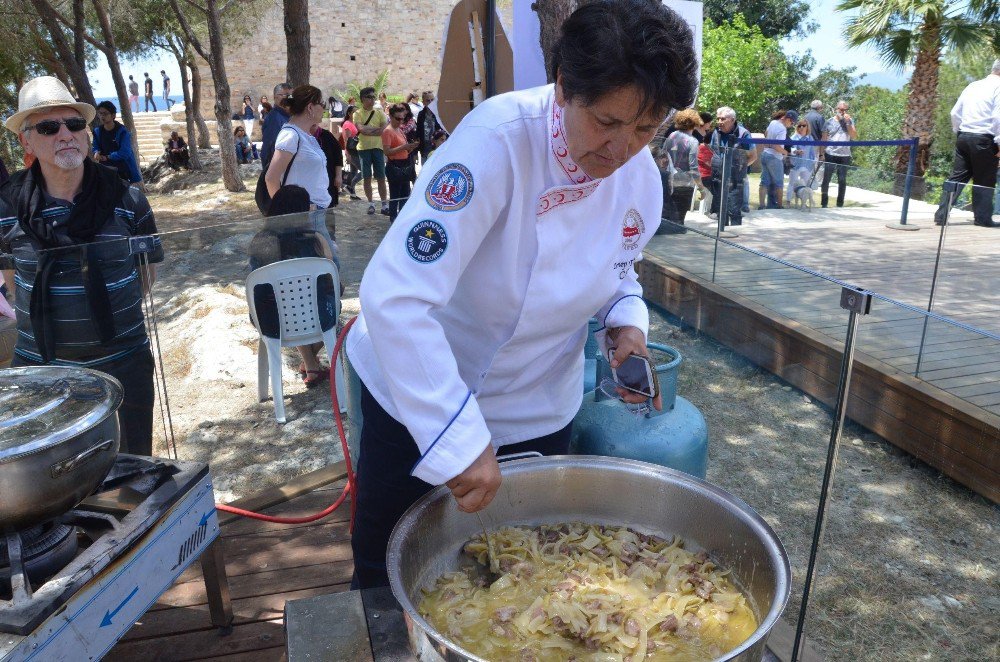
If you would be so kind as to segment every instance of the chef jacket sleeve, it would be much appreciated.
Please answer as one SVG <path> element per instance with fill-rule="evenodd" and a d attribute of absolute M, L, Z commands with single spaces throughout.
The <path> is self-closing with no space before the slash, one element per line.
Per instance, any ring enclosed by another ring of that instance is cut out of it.
<path fill-rule="evenodd" d="M 629 269 L 614 296 L 597 312 L 596 316 L 600 324 L 595 335 L 598 342 L 603 351 L 603 355 L 607 356 L 613 345 L 607 335 L 607 330 L 619 327 L 632 326 L 638 328 L 648 341 L 649 316 L 647 307 L 642 297 L 642 288 L 638 281 L 635 269 L 633 264 Z"/>
<path fill-rule="evenodd" d="M 431 168 L 425 169 L 415 183 L 414 190 L 369 263 L 360 287 L 361 306 L 378 364 L 398 414 L 419 447 L 422 456 L 410 473 L 431 484 L 443 484 L 466 469 L 490 442 L 491 436 L 474 394 L 461 377 L 444 331 L 432 313 L 448 304 L 460 278 L 493 225 L 506 213 L 511 196 L 513 167 L 504 134 L 491 128 L 465 125 L 437 150 Z"/>

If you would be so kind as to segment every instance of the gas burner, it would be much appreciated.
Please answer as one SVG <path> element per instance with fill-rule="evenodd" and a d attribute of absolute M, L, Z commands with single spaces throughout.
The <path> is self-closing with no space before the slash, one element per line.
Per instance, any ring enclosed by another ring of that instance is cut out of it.
<path fill-rule="evenodd" d="M 51 521 L 46 523 L 0 538 L 0 599 L 10 600 L 12 596 L 12 581 L 9 536 L 19 536 L 20 559 L 15 559 L 15 564 L 23 567 L 31 584 L 40 583 L 60 570 L 75 557 L 78 547 L 76 528 L 57 521 Z"/>
<path fill-rule="evenodd" d="M 99 659 L 161 593 L 197 558 L 203 563 L 212 604 L 212 622 L 223 627 L 232 619 L 220 545 L 214 544 L 220 535 L 210 474 L 205 464 L 120 455 L 99 489 L 72 510 L 45 523 L 15 532 L 0 532 L 0 662 L 27 659 Z M 91 632 L 84 650 L 80 649 L 79 631 Z"/>

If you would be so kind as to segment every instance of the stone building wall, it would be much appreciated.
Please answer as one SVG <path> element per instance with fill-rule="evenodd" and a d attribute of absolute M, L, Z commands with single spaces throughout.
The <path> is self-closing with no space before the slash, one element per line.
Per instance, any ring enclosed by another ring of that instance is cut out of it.
<path fill-rule="evenodd" d="M 321 88 L 326 96 L 353 80 L 371 82 L 383 69 L 390 69 L 388 94 L 403 94 L 437 88 L 440 72 L 439 54 L 445 22 L 457 0 L 311 0 L 309 9 L 311 46 L 311 84 Z M 272 0 L 260 6 L 260 18 L 247 17 L 247 34 L 230 36 L 225 44 L 226 69 L 232 93 L 231 104 L 235 113 L 240 107 L 243 95 L 249 92 L 256 105 L 263 94 L 271 101 L 273 85 L 286 79 L 286 55 L 281 0 Z M 201 62 L 202 84 L 202 112 L 207 119 L 214 117 L 215 94 L 207 63 Z M 504 26 L 510 26 L 511 3 L 501 2 Z"/>

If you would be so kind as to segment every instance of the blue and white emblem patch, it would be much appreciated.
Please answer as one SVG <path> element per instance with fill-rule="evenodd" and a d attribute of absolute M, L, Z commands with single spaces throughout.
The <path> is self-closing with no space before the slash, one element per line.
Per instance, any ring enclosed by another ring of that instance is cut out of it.
<path fill-rule="evenodd" d="M 437 210 L 446 212 L 459 210 L 463 208 L 471 201 L 474 191 L 474 182 L 470 171 L 465 166 L 458 163 L 452 163 L 444 166 L 434 174 L 425 192 L 425 199 L 428 205 Z"/>
<path fill-rule="evenodd" d="M 417 223 L 409 232 L 406 241 L 406 249 L 411 258 L 420 263 L 431 263 L 440 258 L 446 252 L 448 240 L 445 229 L 437 222 L 430 220 L 425 220 Z"/>

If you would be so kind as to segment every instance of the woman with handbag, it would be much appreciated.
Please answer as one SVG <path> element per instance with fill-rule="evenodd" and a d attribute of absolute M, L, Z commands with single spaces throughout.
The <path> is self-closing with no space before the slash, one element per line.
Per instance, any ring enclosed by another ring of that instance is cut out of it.
<path fill-rule="evenodd" d="M 395 219 L 410 193 L 410 188 L 413 172 L 413 167 L 410 160 L 410 155 L 420 143 L 416 140 L 408 142 L 402 128 L 406 120 L 408 108 L 405 104 L 398 103 L 391 106 L 389 110 L 390 123 L 383 131 L 382 136 L 383 150 L 387 158 L 386 173 L 389 186 L 389 219 L 390 225 Z"/>
<path fill-rule="evenodd" d="M 325 153 L 317 140 L 309 131 L 321 122 L 325 108 L 321 91 L 312 85 L 304 85 L 294 89 L 292 94 L 280 102 L 291 117 L 279 132 L 275 144 L 275 150 L 265 175 L 265 182 L 272 201 L 282 187 L 295 185 L 308 191 L 310 203 L 309 222 L 313 230 L 321 234 L 327 242 L 329 250 L 328 257 L 340 266 L 337 246 L 326 225 L 326 209 L 331 206 L 330 184 Z"/>

